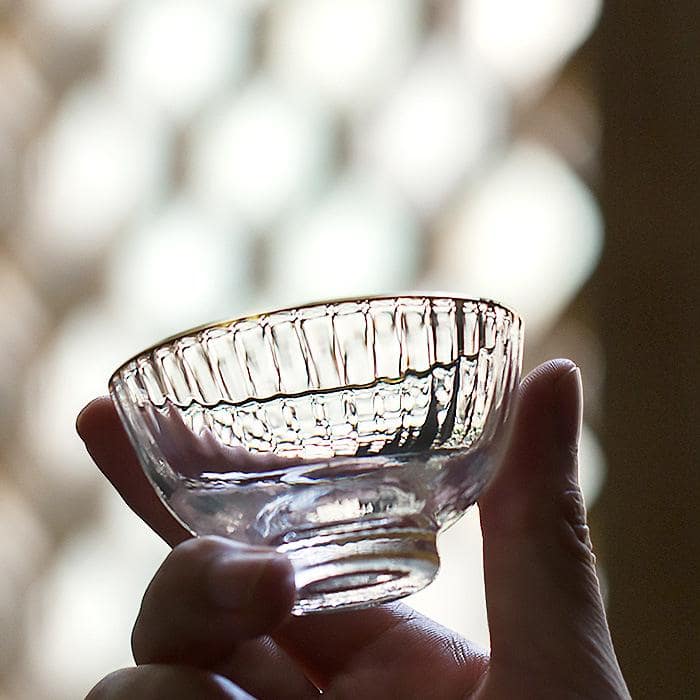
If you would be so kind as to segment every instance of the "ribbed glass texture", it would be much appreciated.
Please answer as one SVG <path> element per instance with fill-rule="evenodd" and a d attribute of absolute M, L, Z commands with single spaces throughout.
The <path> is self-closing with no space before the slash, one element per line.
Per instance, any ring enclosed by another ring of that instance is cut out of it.
<path fill-rule="evenodd" d="M 306 557 L 297 570 L 310 568 L 309 551 L 320 545 L 326 546 L 325 562 L 344 558 L 336 547 L 349 546 L 347 531 L 358 533 L 353 541 L 405 539 L 408 532 L 415 542 L 427 541 L 434 558 L 434 532 L 456 519 L 477 498 L 496 466 L 511 395 L 520 377 L 521 322 L 513 312 L 491 301 L 421 296 L 408 296 L 322 303 L 209 326 L 183 334 L 141 354 L 121 367 L 110 380 L 110 390 L 147 475 L 168 507 L 194 534 L 219 534 L 255 544 L 270 545 Z M 333 593 L 336 606 L 357 603 L 343 588 L 362 589 L 355 574 L 346 573 L 327 590 L 317 588 L 326 574 L 302 578 L 317 596 Z M 371 586 L 380 599 L 396 597 L 395 584 L 388 595 L 376 581 Z M 329 536 L 336 548 L 328 559 Z M 414 556 L 403 551 L 402 562 Z"/>

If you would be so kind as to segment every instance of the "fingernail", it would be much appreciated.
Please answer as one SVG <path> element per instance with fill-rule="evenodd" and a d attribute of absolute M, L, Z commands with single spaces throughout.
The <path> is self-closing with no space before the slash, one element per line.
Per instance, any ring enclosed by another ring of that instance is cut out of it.
<path fill-rule="evenodd" d="M 557 399 L 553 418 L 556 437 L 557 441 L 562 448 L 569 449 L 578 445 L 581 430 L 583 411 L 583 396 L 581 374 L 579 367 L 575 365 L 565 372 L 555 381 L 554 390 Z"/>
<path fill-rule="evenodd" d="M 207 586 L 209 598 L 214 605 L 230 609 L 240 609 L 251 603 L 258 593 L 274 586 L 280 586 L 280 581 L 288 577 L 290 568 L 286 559 L 275 552 L 250 555 L 235 555 L 227 554 L 216 558 L 210 565 L 207 575 Z"/>

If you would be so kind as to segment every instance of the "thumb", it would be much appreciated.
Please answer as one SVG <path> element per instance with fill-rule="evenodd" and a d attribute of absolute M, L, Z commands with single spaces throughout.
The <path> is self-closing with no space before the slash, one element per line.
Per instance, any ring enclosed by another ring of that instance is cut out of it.
<path fill-rule="evenodd" d="M 484 547 L 485 581 L 494 676 L 500 669 L 512 673 L 512 681 L 541 678 L 549 687 L 574 692 L 578 689 L 583 697 L 626 697 L 622 678 L 613 650 L 597 578 L 583 500 L 578 483 L 577 451 L 582 415 L 581 375 L 577 367 L 569 360 L 555 360 L 538 367 L 522 383 L 511 443 L 500 471 L 480 502 Z"/>

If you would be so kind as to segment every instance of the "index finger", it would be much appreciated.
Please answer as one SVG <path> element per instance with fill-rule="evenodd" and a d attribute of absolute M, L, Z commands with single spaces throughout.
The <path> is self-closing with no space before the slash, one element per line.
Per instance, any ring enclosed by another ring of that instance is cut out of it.
<path fill-rule="evenodd" d="M 192 536 L 170 513 L 157 495 L 142 469 L 132 446 L 119 418 L 113 403 L 109 397 L 104 396 L 91 401 L 80 413 L 76 422 L 76 428 L 94 462 L 132 510 L 172 547 Z"/>
<path fill-rule="evenodd" d="M 293 573 L 288 559 L 272 550 L 247 547 L 220 537 L 192 538 L 173 549 L 155 575 L 145 594 L 132 637 L 134 657 L 137 663 L 180 663 L 210 667 L 230 654 L 238 642 L 256 637 L 276 627 L 287 615 L 293 603 L 294 594 Z"/>

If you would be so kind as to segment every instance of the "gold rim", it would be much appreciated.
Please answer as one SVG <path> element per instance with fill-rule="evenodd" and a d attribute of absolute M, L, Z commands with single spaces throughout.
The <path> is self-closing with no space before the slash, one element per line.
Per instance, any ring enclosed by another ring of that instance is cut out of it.
<path fill-rule="evenodd" d="M 339 298 L 315 301 L 227 319 L 199 325 L 167 337 L 134 354 L 124 362 L 111 374 L 108 384 L 111 384 L 113 380 L 125 367 L 144 355 L 152 352 L 158 348 L 207 330 L 226 327 L 235 323 L 247 321 L 254 321 L 264 316 L 294 311 L 327 305 L 336 305 L 344 303 L 401 299 L 425 299 L 432 300 L 445 299 L 464 302 L 483 303 L 500 308 L 509 313 L 518 323 L 522 328 L 523 323 L 521 318 L 515 310 L 500 302 L 487 298 L 481 297 L 477 298 L 453 293 L 434 291 L 422 293 L 417 290 L 409 293 L 383 294 Z"/>

